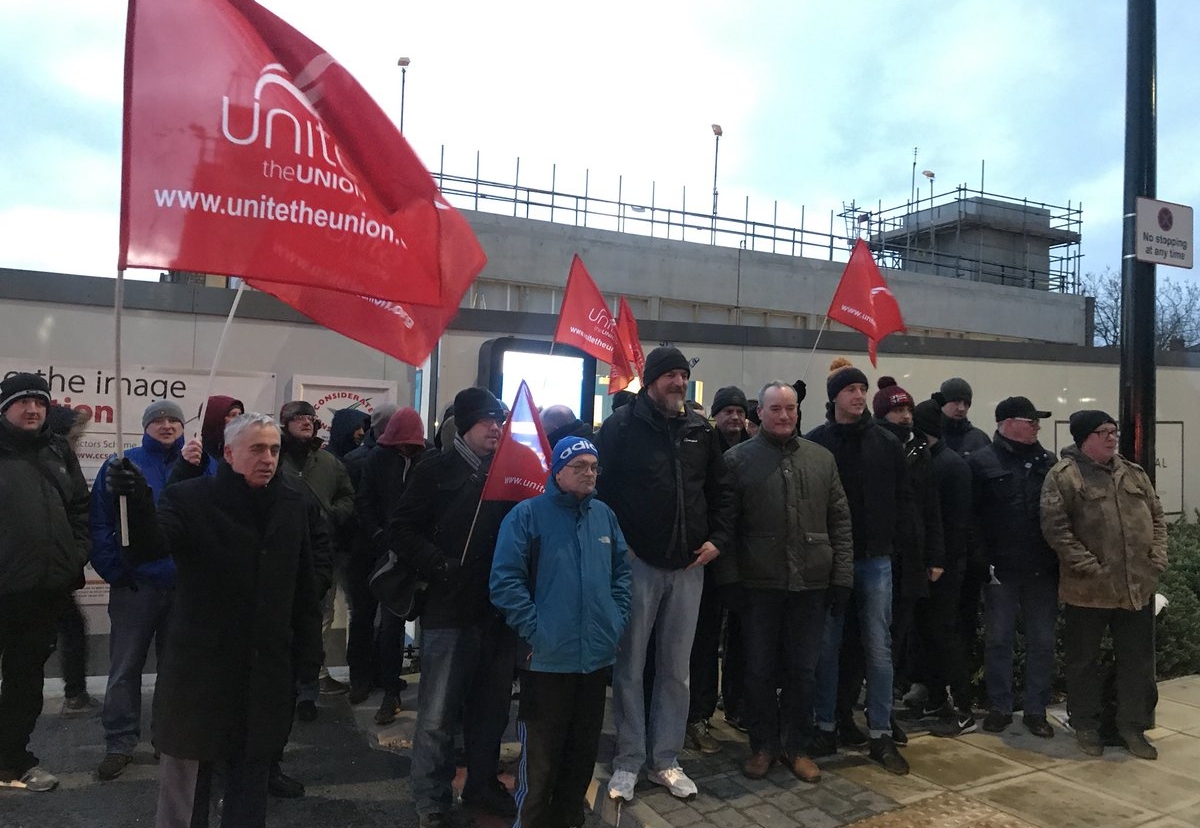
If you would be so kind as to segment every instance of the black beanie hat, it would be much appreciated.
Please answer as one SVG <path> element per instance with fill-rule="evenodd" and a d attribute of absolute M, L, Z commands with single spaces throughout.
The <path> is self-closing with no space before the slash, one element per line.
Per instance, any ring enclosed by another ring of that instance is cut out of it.
<path fill-rule="evenodd" d="M 299 416 L 309 416 L 316 417 L 316 411 L 312 404 L 303 400 L 293 400 L 283 404 L 280 411 L 280 425 L 286 425 L 291 420 Z"/>
<path fill-rule="evenodd" d="M 506 419 L 504 408 L 489 389 L 481 387 L 470 387 L 459 391 L 454 400 L 454 424 L 459 435 L 464 434 L 480 421 L 491 417 L 501 423 Z"/>
<path fill-rule="evenodd" d="M 1076 446 L 1081 446 L 1088 436 L 1101 426 L 1107 423 L 1117 426 L 1117 422 L 1106 412 L 1099 410 L 1081 410 L 1070 415 L 1069 422 L 1069 429 Z"/>
<path fill-rule="evenodd" d="M 857 383 L 869 387 L 869 382 L 865 374 L 844 357 L 836 357 L 830 365 L 830 371 L 827 381 L 827 397 L 831 402 L 842 389 L 851 384 Z"/>
<path fill-rule="evenodd" d="M 940 392 L 947 403 L 961 401 L 965 402 L 968 406 L 972 404 L 973 394 L 972 388 L 965 379 L 955 377 L 945 380 L 940 387 Z"/>
<path fill-rule="evenodd" d="M 915 405 L 912 397 L 906 390 L 899 386 L 894 377 L 884 376 L 879 379 L 877 384 L 878 390 L 873 399 L 872 405 L 874 416 L 879 419 L 883 420 L 887 413 L 896 408 L 907 406 L 911 408 Z"/>
<path fill-rule="evenodd" d="M 643 385 L 647 386 L 652 384 L 664 374 L 671 370 L 682 369 L 690 376 L 691 365 L 678 348 L 671 346 L 661 346 L 651 351 L 646 358 L 643 374 Z"/>
<path fill-rule="evenodd" d="M 759 404 L 757 400 L 748 400 L 748 406 L 747 421 L 759 426 L 761 426 L 761 420 L 758 411 Z"/>
<path fill-rule="evenodd" d="M 0 384 L 0 414 L 19 399 L 30 397 L 41 399 L 49 406 L 51 402 L 50 390 L 47 382 L 43 377 L 30 373 L 16 373 L 4 379 Z"/>
<path fill-rule="evenodd" d="M 747 416 L 750 410 L 748 401 L 743 391 L 735 386 L 726 386 L 717 390 L 710 411 L 714 416 L 726 407 L 733 406 L 740 407 Z"/>
<path fill-rule="evenodd" d="M 943 415 L 941 411 L 941 404 L 935 399 L 929 399 L 923 401 L 914 407 L 913 414 L 913 424 L 915 429 L 925 435 L 937 439 L 942 439 L 942 429 Z"/>

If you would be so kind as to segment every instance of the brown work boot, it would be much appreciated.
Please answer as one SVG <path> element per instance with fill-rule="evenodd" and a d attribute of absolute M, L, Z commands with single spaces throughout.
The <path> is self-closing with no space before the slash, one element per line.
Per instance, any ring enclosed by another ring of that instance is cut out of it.
<path fill-rule="evenodd" d="M 743 773 L 747 778 L 754 779 L 761 779 L 765 777 L 775 761 L 775 757 L 768 751 L 758 750 L 743 762 Z"/>
<path fill-rule="evenodd" d="M 813 760 L 807 756 L 801 755 L 783 757 L 782 761 L 786 764 L 794 775 L 803 782 L 814 784 L 821 780 L 821 770 Z"/>

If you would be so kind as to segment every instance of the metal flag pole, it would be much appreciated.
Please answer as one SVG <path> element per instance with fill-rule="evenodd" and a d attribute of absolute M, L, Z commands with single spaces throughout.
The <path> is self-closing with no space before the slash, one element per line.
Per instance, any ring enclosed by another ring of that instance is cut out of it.
<path fill-rule="evenodd" d="M 114 406 L 114 418 L 116 426 L 116 460 L 121 461 L 124 456 L 123 448 L 122 403 L 123 398 L 121 357 L 122 347 L 122 314 L 124 283 L 124 269 L 118 269 L 114 295 L 114 333 L 115 339 L 114 372 L 115 393 Z M 128 505 L 126 495 L 121 495 L 118 499 L 119 523 L 119 534 L 122 547 L 128 547 Z"/>
<path fill-rule="evenodd" d="M 209 398 L 211 397 L 215 376 L 223 351 L 231 325 L 245 288 L 245 280 L 239 280 L 239 284 L 220 336 L 211 368 L 207 380 L 201 406 L 199 413 L 198 428 L 202 428 Z"/>

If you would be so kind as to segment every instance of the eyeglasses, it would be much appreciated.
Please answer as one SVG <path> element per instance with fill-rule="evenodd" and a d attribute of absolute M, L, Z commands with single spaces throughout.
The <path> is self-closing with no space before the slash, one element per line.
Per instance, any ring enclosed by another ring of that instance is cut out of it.
<path fill-rule="evenodd" d="M 1029 424 L 1035 426 L 1040 427 L 1040 420 L 1031 418 L 1021 417 L 1012 417 L 1011 419 Z"/>
<path fill-rule="evenodd" d="M 1098 435 L 1104 438 L 1112 437 L 1116 438 L 1120 438 L 1120 430 L 1113 428 L 1106 429 L 1102 428 L 1094 431 L 1093 434 Z"/>
<path fill-rule="evenodd" d="M 596 463 L 569 463 L 564 467 L 571 470 L 574 474 L 579 475 L 594 474 L 598 476 L 601 472 L 600 466 Z"/>

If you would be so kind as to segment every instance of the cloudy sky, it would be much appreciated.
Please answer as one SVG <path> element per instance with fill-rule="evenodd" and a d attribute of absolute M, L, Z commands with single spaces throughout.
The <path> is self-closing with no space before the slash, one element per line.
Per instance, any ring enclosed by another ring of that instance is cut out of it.
<path fill-rule="evenodd" d="M 853 199 L 867 207 L 903 205 L 910 193 L 914 146 L 918 147 L 917 170 L 933 170 L 938 193 L 961 183 L 977 189 L 984 160 L 987 191 L 1059 205 L 1083 205 L 1084 271 L 1119 268 L 1123 164 L 1125 0 L 954 0 L 837 2 L 812 0 L 688 0 L 611 0 L 605 4 L 444 2 L 270 0 L 267 5 L 339 59 L 398 122 L 401 79 L 396 58 L 408 56 L 405 135 L 431 170 L 469 176 L 479 153 L 481 178 L 512 182 L 519 157 L 522 185 L 547 186 L 556 165 L 558 190 L 583 194 L 585 174 L 592 194 L 614 198 L 619 177 L 626 201 L 649 203 L 653 184 L 658 205 L 680 206 L 685 187 L 690 211 L 711 210 L 714 141 L 710 124 L 722 124 L 719 182 L 722 215 L 741 217 L 748 197 L 751 219 L 769 220 L 778 201 L 781 222 L 796 223 L 803 204 L 810 229 L 828 230 L 829 213 Z M 0 95 L 8 115 L 0 120 L 0 266 L 102 275 L 114 273 L 117 247 L 125 6 L 113 0 L 0 0 Z M 1200 130 L 1194 79 L 1200 76 L 1200 5 L 1192 0 L 1158 0 L 1158 196 L 1186 204 L 1200 203 L 1200 165 L 1194 161 Z"/>

